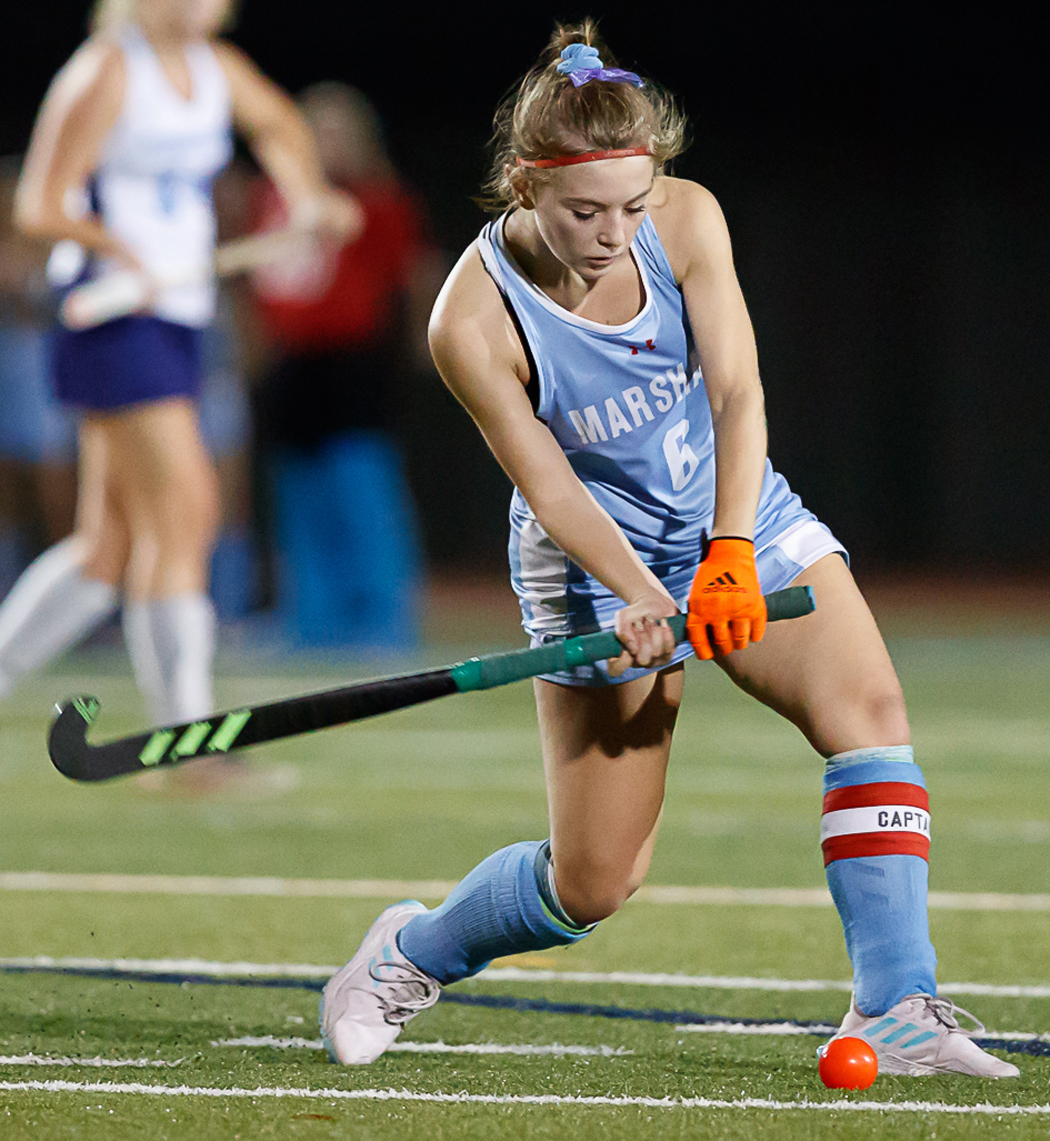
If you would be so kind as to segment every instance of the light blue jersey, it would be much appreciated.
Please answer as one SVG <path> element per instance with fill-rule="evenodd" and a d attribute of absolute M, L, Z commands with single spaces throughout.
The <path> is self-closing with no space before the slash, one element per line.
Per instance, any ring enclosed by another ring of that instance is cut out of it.
<path fill-rule="evenodd" d="M 677 600 L 684 601 L 700 558 L 701 531 L 712 526 L 715 502 L 715 464 L 712 416 L 682 295 L 652 220 L 645 217 L 630 248 L 646 297 L 639 313 L 623 326 L 605 325 L 577 316 L 557 304 L 528 279 L 507 248 L 502 218 L 487 225 L 478 240 L 482 259 L 515 321 L 530 365 L 535 412 L 557 439 L 577 476 L 623 531 L 630 543 Z M 621 603 L 608 589 L 568 559 L 543 531 L 521 493 L 515 488 L 510 510 L 512 582 L 522 604 L 524 628 L 535 638 L 572 635 L 610 626 Z M 785 533 L 815 519 L 767 461 L 756 521 L 756 558 L 764 591 L 778 589 L 790 580 L 773 584 L 764 578 L 761 553 Z M 789 558 L 776 578 L 795 577 L 803 567 Z M 816 524 L 837 551 L 842 548 L 821 525 Z M 687 644 L 678 651 L 681 659 L 691 653 Z"/>

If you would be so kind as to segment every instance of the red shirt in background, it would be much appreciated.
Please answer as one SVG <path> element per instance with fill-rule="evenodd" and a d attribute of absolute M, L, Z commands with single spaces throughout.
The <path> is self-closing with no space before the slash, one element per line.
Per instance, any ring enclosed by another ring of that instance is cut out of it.
<path fill-rule="evenodd" d="M 365 216 L 364 228 L 355 242 L 340 248 L 328 243 L 304 241 L 302 250 L 253 274 L 253 284 L 260 315 L 272 335 L 291 353 L 374 347 L 393 333 L 398 299 L 408 285 L 411 270 L 426 244 L 423 211 L 415 196 L 394 180 L 344 185 L 359 201 Z M 254 205 L 255 231 L 280 230 L 288 225 L 288 211 L 272 183 L 261 180 Z"/>

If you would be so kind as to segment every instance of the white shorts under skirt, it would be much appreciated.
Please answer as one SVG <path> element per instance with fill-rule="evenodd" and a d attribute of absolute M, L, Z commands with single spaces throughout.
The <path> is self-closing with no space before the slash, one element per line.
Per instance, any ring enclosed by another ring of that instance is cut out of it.
<path fill-rule="evenodd" d="M 759 536 L 756 545 L 756 566 L 763 593 L 768 594 L 788 587 L 806 569 L 828 554 L 837 553 L 848 561 L 847 551 L 826 526 L 810 514 L 807 518 L 792 523 L 773 537 Z M 537 646 L 561 637 L 613 628 L 617 611 L 623 607 L 623 602 L 614 596 L 592 599 L 588 629 L 580 628 L 553 599 L 548 614 L 543 614 L 534 597 L 523 624 L 531 636 L 531 645 Z M 630 668 L 618 677 L 610 677 L 605 661 L 589 666 L 583 666 L 540 676 L 545 680 L 564 685 L 593 687 L 625 683 L 658 671 L 650 668 Z M 685 607 L 696 570 L 696 564 L 672 569 L 661 581 L 683 611 Z M 693 656 L 692 646 L 686 641 L 676 647 L 671 665 Z M 556 618 L 565 632 L 551 632 Z"/>

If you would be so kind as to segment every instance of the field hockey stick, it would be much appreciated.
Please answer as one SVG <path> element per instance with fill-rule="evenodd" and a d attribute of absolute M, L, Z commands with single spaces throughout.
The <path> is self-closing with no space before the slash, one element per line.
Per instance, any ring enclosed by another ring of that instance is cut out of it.
<path fill-rule="evenodd" d="M 69 328 L 77 330 L 93 327 L 107 321 L 136 312 L 148 303 L 152 295 L 159 289 L 204 283 L 212 277 L 227 277 L 274 263 L 287 255 L 309 237 L 309 233 L 299 230 L 287 229 L 250 236 L 228 242 L 216 248 L 211 264 L 193 267 L 158 278 L 133 270 L 120 270 L 72 289 L 65 297 L 60 308 L 60 320 Z"/>
<path fill-rule="evenodd" d="M 613 632 L 601 632 L 558 641 L 540 647 L 497 653 L 420 673 L 399 675 L 216 714 L 207 719 L 163 728 L 93 746 L 86 743 L 87 730 L 97 718 L 101 705 L 95 697 L 81 696 L 59 705 L 49 735 L 49 752 L 53 765 L 66 777 L 80 781 L 97 781 L 214 755 L 367 718 L 460 692 L 482 690 L 615 657 L 624 649 Z M 811 587 L 792 587 L 766 596 L 768 619 L 774 621 L 803 616 L 815 608 Z M 680 614 L 668 620 L 677 642 L 685 640 L 685 614 Z"/>

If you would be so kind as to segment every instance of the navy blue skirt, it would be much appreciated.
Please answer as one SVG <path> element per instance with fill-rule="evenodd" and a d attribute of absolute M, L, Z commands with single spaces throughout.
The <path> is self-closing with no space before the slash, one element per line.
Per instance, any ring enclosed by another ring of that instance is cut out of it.
<path fill-rule="evenodd" d="M 134 315 L 119 318 L 89 329 L 71 330 L 60 326 L 52 332 L 50 345 L 52 377 L 56 396 L 62 403 L 83 409 L 105 411 L 139 403 L 178 397 L 199 398 L 202 380 L 201 349 L 202 330 L 146 315 Z"/>

